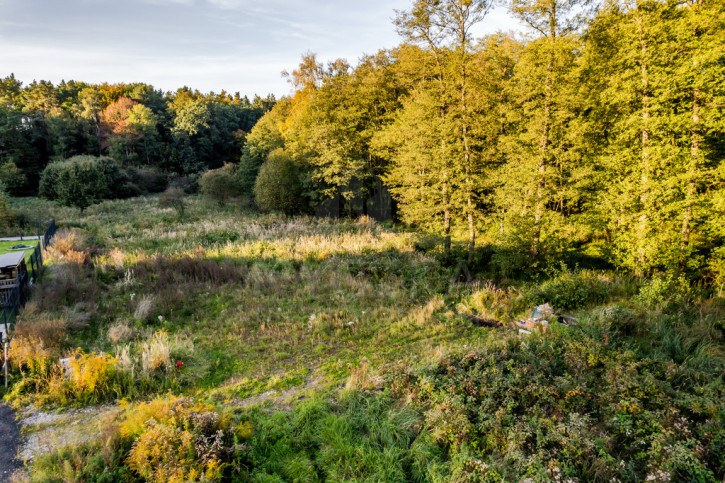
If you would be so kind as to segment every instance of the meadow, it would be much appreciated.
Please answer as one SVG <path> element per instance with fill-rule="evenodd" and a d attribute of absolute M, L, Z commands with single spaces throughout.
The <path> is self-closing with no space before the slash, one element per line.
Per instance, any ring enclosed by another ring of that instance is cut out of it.
<path fill-rule="evenodd" d="M 534 272 L 502 269 L 506 254 L 489 245 L 481 249 L 468 281 L 456 263 L 427 234 L 369 219 L 339 220 L 257 213 L 232 202 L 223 208 L 197 196 L 189 198 L 184 217 L 160 207 L 156 196 L 104 202 L 82 212 L 33 198 L 11 200 L 13 210 L 56 217 L 60 229 L 48 253 L 48 268 L 32 294 L 11 346 L 11 388 L 3 397 L 18 408 L 31 404 L 59 410 L 105 403 L 118 405 L 114 418 L 100 422 L 96 441 L 59 449 L 29 463 L 17 481 L 346 481 L 721 481 L 725 476 L 725 412 L 723 393 L 725 299 L 719 290 L 672 276 L 635 277 L 617 271 L 552 262 Z M 545 301 L 578 319 L 578 326 L 552 325 L 547 332 L 521 336 L 513 323 Z M 499 321 L 501 327 L 479 327 L 470 318 Z"/>

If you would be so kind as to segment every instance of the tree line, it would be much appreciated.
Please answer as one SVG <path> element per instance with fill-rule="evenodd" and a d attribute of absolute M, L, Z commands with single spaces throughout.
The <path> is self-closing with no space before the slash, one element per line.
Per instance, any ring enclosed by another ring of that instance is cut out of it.
<path fill-rule="evenodd" d="M 257 173 L 271 152 L 297 162 L 301 189 L 312 203 L 336 194 L 346 200 L 367 199 L 381 179 L 397 199 L 402 220 L 440 235 L 448 251 L 452 239 L 465 240 L 470 259 L 475 259 L 479 237 L 509 250 L 517 264 L 535 265 L 550 254 L 578 250 L 637 273 L 664 271 L 722 278 L 725 274 L 725 162 L 725 8 L 715 0 L 615 0 L 597 3 L 584 0 L 509 0 L 506 7 L 531 29 L 526 37 L 501 32 L 476 39 L 471 32 L 486 19 L 492 4 L 487 0 L 415 0 L 409 9 L 397 12 L 394 23 L 404 42 L 395 48 L 364 56 L 355 67 L 342 59 L 322 65 L 312 53 L 305 54 L 298 68 L 287 75 L 296 91 L 263 116 L 248 136 L 238 170 L 241 185 L 251 194 Z"/>
<path fill-rule="evenodd" d="M 95 85 L 74 81 L 64 81 L 56 85 L 47 81 L 34 81 L 25 87 L 13 74 L 0 80 L 0 181 L 12 195 L 33 195 L 38 193 L 40 175 L 49 163 L 66 160 L 78 155 L 109 156 L 123 167 L 144 171 L 189 176 L 230 163 L 237 163 L 246 137 L 259 118 L 277 102 L 272 94 L 263 99 L 257 96 L 251 101 L 245 96 L 224 92 L 203 94 L 187 87 L 165 93 L 144 83 Z"/>
<path fill-rule="evenodd" d="M 332 197 L 344 202 L 350 215 L 384 185 L 394 196 L 401 220 L 438 236 L 445 254 L 464 245 L 470 262 L 495 246 L 491 259 L 503 273 L 514 267 L 540 267 L 568 252 L 605 261 L 640 274 L 664 271 L 725 281 L 725 115 L 725 8 L 715 0 L 506 0 L 508 10 L 530 28 L 526 36 L 502 32 L 475 39 L 474 30 L 488 19 L 492 0 L 414 0 L 409 9 L 396 12 L 394 23 L 403 41 L 398 47 L 363 56 L 355 67 L 342 58 L 322 65 L 313 53 L 304 54 L 299 67 L 286 74 L 295 92 L 277 101 L 273 96 L 250 100 L 237 94 L 202 94 L 187 88 L 165 94 L 145 84 L 93 85 L 77 82 L 35 82 L 25 87 L 11 75 L 0 82 L 0 181 L 14 194 L 37 194 L 40 175 L 50 161 L 62 161 L 77 155 L 108 156 L 121 165 L 196 177 L 211 169 L 203 186 L 221 202 L 241 191 L 260 207 L 289 213 L 310 211 Z M 56 190 L 53 181 L 93 170 L 114 181 L 111 197 L 135 194 L 125 185 L 154 185 L 154 179 L 141 173 L 118 174 L 109 160 L 78 158 L 47 171 L 42 190 L 46 197 L 77 198 L 78 187 Z"/>

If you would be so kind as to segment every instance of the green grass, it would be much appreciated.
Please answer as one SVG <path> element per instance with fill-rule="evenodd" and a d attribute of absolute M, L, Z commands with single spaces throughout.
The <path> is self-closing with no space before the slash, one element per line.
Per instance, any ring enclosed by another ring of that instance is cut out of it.
<path fill-rule="evenodd" d="M 72 348 L 115 355 L 133 372 L 118 371 L 91 393 L 63 393 L 27 368 L 13 373 L 14 387 L 8 398 L 17 404 L 39 401 L 59 406 L 120 398 L 133 402 L 172 392 L 212 404 L 234 424 L 250 424 L 251 432 L 229 456 L 226 478 L 247 481 L 310 481 L 351 479 L 373 481 L 544 481 L 571 478 L 589 481 L 638 481 L 661 472 L 676 481 L 722 481 L 725 464 L 725 425 L 723 375 L 725 367 L 725 301 L 674 277 L 657 277 L 647 282 L 613 271 L 559 267 L 540 279 L 505 279 L 496 273 L 478 272 L 476 283 L 457 283 L 455 267 L 434 253 L 421 251 L 421 234 L 376 223 L 258 214 L 231 204 L 221 209 L 199 197 L 191 197 L 184 221 L 149 197 L 101 203 L 82 213 L 35 199 L 13 200 L 14 208 L 56 217 L 64 244 L 89 254 L 91 264 L 75 265 L 55 248 L 48 253 L 49 272 L 34 294 L 24 331 L 43 335 L 60 324 L 64 335 L 43 349 L 57 355 Z M 133 440 L 108 438 L 78 449 L 58 451 L 30 468 L 40 476 L 68 470 L 67 479 L 88 480 L 100 466 L 125 478 L 130 474 L 124 463 Z M 577 328 L 553 327 L 547 334 L 521 338 L 512 323 L 546 301 L 580 319 Z M 167 364 L 183 362 L 183 368 L 144 368 L 141 360 L 152 360 L 154 340 L 168 349 Z M 503 322 L 504 328 L 477 328 L 459 314 L 473 314 Z M 76 230 L 71 244 L 64 232 Z"/>
<path fill-rule="evenodd" d="M 34 247 L 38 244 L 39 240 L 27 239 L 22 240 L 24 241 L 0 241 L 0 254 L 11 253 L 16 253 L 18 250 L 9 250 L 14 246 L 21 245 L 25 245 Z M 32 255 L 34 248 L 25 250 L 25 260 L 28 264 L 31 255 Z"/>

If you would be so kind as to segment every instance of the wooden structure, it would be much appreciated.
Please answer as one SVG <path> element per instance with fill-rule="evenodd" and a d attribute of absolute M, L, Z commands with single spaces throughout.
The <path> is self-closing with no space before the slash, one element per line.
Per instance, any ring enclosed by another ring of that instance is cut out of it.
<path fill-rule="evenodd" d="M 18 287 L 23 285 L 27 276 L 27 270 L 25 262 L 25 251 L 16 252 L 0 255 L 0 306 L 5 307 L 15 303 L 12 296 Z"/>

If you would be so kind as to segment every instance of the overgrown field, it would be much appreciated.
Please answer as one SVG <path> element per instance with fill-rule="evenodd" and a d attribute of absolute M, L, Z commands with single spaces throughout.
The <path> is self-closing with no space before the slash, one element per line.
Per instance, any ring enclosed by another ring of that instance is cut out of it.
<path fill-rule="evenodd" d="M 725 412 L 723 393 L 725 299 L 717 292 L 668 275 L 642 281 L 619 273 L 553 264 L 523 278 L 500 270 L 503 254 L 488 246 L 479 253 L 471 282 L 465 281 L 455 260 L 447 260 L 425 235 L 362 219 L 350 221 L 254 214 L 231 204 L 223 208 L 192 197 L 183 219 L 151 197 L 99 204 L 82 213 L 34 199 L 13 200 L 17 210 L 56 216 L 60 229 L 48 255 L 49 269 L 36 287 L 11 345 L 12 386 L 5 398 L 18 406 L 31 404 L 60 408 L 118 401 L 117 415 L 99 423 L 98 440 L 53 452 L 29 464 L 25 478 L 35 481 L 188 481 L 193 480 L 288 481 L 614 481 L 721 481 L 725 476 Z M 578 327 L 553 326 L 545 333 L 522 337 L 511 324 L 545 301 L 579 319 Z M 502 322 L 499 328 L 478 327 L 465 316 Z M 69 357 L 65 368 L 57 360 Z"/>

